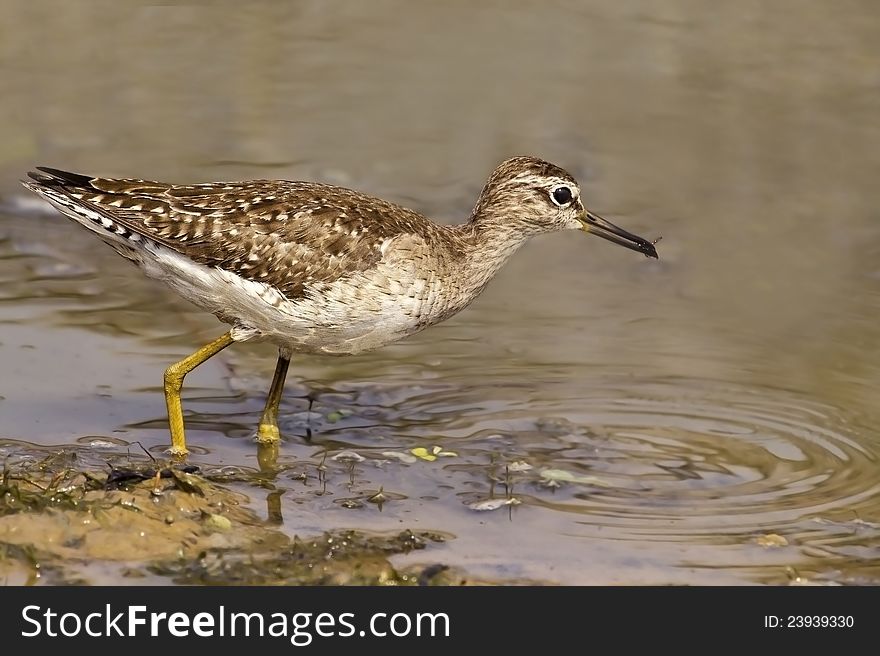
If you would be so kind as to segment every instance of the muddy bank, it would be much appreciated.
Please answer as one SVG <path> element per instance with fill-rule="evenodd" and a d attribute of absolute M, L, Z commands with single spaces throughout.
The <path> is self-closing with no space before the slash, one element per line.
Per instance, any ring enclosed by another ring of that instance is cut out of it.
<path fill-rule="evenodd" d="M 87 584 L 104 582 L 107 576 L 132 584 L 145 583 L 313 585 L 318 584 L 370 585 L 468 584 L 466 575 L 431 559 L 431 550 L 449 537 L 439 533 L 407 530 L 374 534 L 350 529 L 310 536 L 289 537 L 247 508 L 247 497 L 208 480 L 195 466 L 184 466 L 137 457 L 121 458 L 106 462 L 103 470 L 79 455 L 76 450 L 65 450 L 46 457 L 26 457 L 4 468 L 0 482 L 0 579 L 10 584 Z M 388 561 L 390 556 L 424 550 L 425 564 L 397 568 Z"/>

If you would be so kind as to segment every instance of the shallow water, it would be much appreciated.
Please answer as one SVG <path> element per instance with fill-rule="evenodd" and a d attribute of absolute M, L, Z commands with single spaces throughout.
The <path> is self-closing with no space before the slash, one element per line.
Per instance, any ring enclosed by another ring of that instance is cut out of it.
<path fill-rule="evenodd" d="M 591 208 L 647 238 L 661 235 L 659 263 L 579 234 L 542 237 L 521 251 L 472 307 L 446 323 L 379 352 L 345 359 L 297 358 L 292 365 L 281 420 L 285 440 L 278 454 L 258 453 L 252 437 L 275 362 L 270 348 L 244 345 L 229 349 L 188 377 L 184 399 L 194 463 L 248 498 L 253 510 L 291 536 L 337 529 L 439 531 L 452 537 L 429 556 L 483 579 L 582 583 L 878 582 L 880 546 L 880 322 L 880 187 L 880 45 L 873 3 L 738 3 L 735 8 L 682 0 L 657 3 L 506 3 L 504 10 L 450 3 L 413 10 L 400 3 L 274 5 L 235 9 L 5 3 L 0 22 L 0 66 L 7 91 L 0 107 L 0 454 L 13 456 L 28 444 L 119 455 L 137 441 L 159 457 L 167 445 L 161 369 L 222 332 L 222 326 L 148 280 L 85 232 L 28 199 L 15 183 L 35 163 L 110 175 L 193 181 L 255 177 L 326 180 L 388 197 L 446 221 L 463 220 L 493 165 L 510 154 L 533 153 L 573 171 Z M 119 571 L 100 561 L 78 573 L 92 582 L 112 582 Z M 432 461 L 412 457 L 414 448 L 442 454 Z M 490 499 L 519 501 L 480 512 Z M 425 554 L 395 559 L 401 566 Z"/>

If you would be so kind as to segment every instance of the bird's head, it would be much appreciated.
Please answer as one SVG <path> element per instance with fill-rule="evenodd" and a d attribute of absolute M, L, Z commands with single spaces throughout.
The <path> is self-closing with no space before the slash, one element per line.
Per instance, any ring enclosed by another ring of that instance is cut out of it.
<path fill-rule="evenodd" d="M 472 222 L 504 229 L 516 230 L 527 236 L 572 229 L 582 230 L 654 258 L 659 258 L 654 244 L 615 225 L 585 208 L 577 181 L 565 170 L 546 161 L 532 157 L 514 157 L 503 162 L 494 170 L 483 189 L 472 214 Z"/>

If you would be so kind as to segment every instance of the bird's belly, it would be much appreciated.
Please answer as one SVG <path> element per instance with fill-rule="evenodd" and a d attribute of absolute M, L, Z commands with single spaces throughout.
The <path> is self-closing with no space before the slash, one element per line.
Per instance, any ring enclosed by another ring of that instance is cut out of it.
<path fill-rule="evenodd" d="M 266 340 L 292 352 L 338 355 L 352 354 L 375 349 L 413 334 L 450 315 L 437 281 L 409 279 L 406 283 L 394 279 L 394 271 L 375 270 L 369 274 L 317 285 L 308 289 L 302 297 L 289 299 L 272 286 L 243 278 L 229 271 L 197 264 L 163 247 L 156 259 L 143 264 L 147 275 L 161 279 L 183 297 L 234 326 L 233 336 L 239 341 Z"/>
<path fill-rule="evenodd" d="M 417 332 L 427 326 L 421 325 L 414 308 L 403 299 L 396 303 L 392 299 L 377 306 L 367 306 L 342 300 L 335 302 L 322 298 L 318 303 L 309 298 L 287 302 L 271 320 L 261 325 L 250 322 L 251 326 L 260 332 L 260 337 L 277 343 L 294 352 L 301 352 L 337 355 L 352 354 L 372 350 L 401 339 Z"/>

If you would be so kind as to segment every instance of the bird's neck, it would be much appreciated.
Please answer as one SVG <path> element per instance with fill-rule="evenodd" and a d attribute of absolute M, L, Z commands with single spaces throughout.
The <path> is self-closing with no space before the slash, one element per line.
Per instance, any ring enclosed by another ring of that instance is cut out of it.
<path fill-rule="evenodd" d="M 484 222 L 472 220 L 457 227 L 464 246 L 460 264 L 469 272 L 467 277 L 477 293 L 494 277 L 514 253 L 527 242 L 530 236 L 501 222 Z"/>

